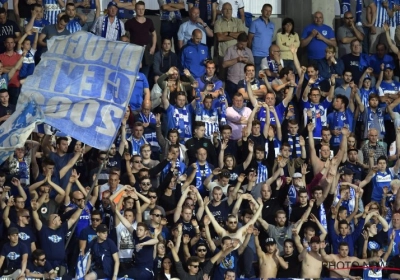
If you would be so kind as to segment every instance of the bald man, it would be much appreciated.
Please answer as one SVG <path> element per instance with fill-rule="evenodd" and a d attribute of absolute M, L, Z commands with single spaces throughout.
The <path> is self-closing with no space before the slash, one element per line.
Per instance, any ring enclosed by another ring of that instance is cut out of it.
<path fill-rule="evenodd" d="M 199 28 L 192 31 L 192 38 L 187 42 L 186 46 L 182 49 L 181 58 L 181 62 L 184 69 L 188 69 L 194 78 L 199 78 L 203 76 L 206 71 L 205 66 L 205 62 L 208 58 L 208 48 L 205 44 L 201 43 L 202 41 L 202 32 Z"/>
<path fill-rule="evenodd" d="M 151 146 L 151 158 L 159 160 L 160 156 L 161 148 L 157 140 L 156 133 L 156 126 L 157 122 L 155 116 L 152 112 L 152 102 L 149 100 L 144 100 L 143 104 L 142 104 L 140 113 L 134 116 L 135 123 L 139 122 L 143 123 L 144 131 L 143 135 L 145 139 Z M 143 160 L 143 164 L 145 164 L 144 159 Z M 123 147 L 122 150 L 120 149 L 123 153 Z M 149 148 L 143 149 L 148 150 Z M 148 167 L 150 168 L 154 166 Z"/>
<path fill-rule="evenodd" d="M 316 12 L 314 15 L 314 21 L 311 25 L 306 26 L 302 33 L 301 40 L 301 47 L 307 47 L 307 51 L 309 62 L 314 60 L 321 59 L 325 57 L 325 51 L 326 47 L 331 46 L 337 46 L 334 30 L 329 26 L 324 24 L 324 18 L 322 12 Z"/>
<path fill-rule="evenodd" d="M 201 31 L 202 35 L 201 43 L 206 45 L 206 36 L 210 37 L 214 36 L 212 31 L 208 25 L 200 18 L 200 10 L 196 7 L 192 7 L 189 11 L 189 20 L 183 23 L 180 27 L 178 33 L 178 44 L 180 49 L 182 49 L 192 37 L 193 36 L 193 32 L 195 29 L 199 29 Z"/>
<path fill-rule="evenodd" d="M 49 217 L 48 224 L 44 225 L 40 219 L 37 212 L 38 208 L 37 200 L 31 200 L 32 215 L 35 227 L 39 233 L 38 234 L 41 246 L 45 252 L 46 256 L 46 260 L 50 263 L 52 267 L 60 267 L 61 272 L 66 270 L 65 253 L 65 244 L 66 238 L 68 231 L 75 223 L 79 218 L 84 208 L 84 200 L 80 201 L 77 209 L 67 222 L 62 223 L 60 216 L 56 214 L 51 214 Z"/>

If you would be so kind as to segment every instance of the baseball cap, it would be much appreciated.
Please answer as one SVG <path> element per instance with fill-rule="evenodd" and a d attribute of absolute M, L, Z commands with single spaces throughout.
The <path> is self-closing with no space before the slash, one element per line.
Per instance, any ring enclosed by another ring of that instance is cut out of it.
<path fill-rule="evenodd" d="M 320 243 L 320 239 L 319 236 L 314 236 L 310 239 L 310 243 Z"/>
<path fill-rule="evenodd" d="M 267 238 L 265 242 L 266 244 L 267 245 L 276 244 L 276 242 L 274 238 L 270 237 L 271 238 Z"/>
<path fill-rule="evenodd" d="M 15 227 L 10 227 L 8 230 L 8 235 L 18 234 L 19 232 L 19 230 Z"/>
<path fill-rule="evenodd" d="M 354 173 L 351 169 L 347 168 L 344 168 L 342 174 L 343 175 L 353 175 Z"/>
<path fill-rule="evenodd" d="M 394 66 L 390 64 L 385 64 L 385 68 L 383 69 L 387 70 L 385 69 L 389 69 L 393 70 L 394 68 Z"/>
<path fill-rule="evenodd" d="M 116 2 L 112 1 L 108 3 L 107 8 L 109 8 L 113 6 L 117 8 L 118 8 L 118 6 Z"/>
<path fill-rule="evenodd" d="M 291 177 L 294 178 L 302 178 L 302 174 L 298 172 L 294 173 L 295 174 Z"/>
<path fill-rule="evenodd" d="M 96 233 L 102 232 L 100 233 L 107 232 L 108 232 L 108 227 L 104 224 L 100 224 L 100 225 L 96 227 Z"/>

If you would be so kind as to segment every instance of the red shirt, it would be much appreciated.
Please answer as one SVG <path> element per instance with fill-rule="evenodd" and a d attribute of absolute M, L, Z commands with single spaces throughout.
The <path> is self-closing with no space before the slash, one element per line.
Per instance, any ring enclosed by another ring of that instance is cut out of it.
<path fill-rule="evenodd" d="M 13 53 L 10 57 L 8 54 L 4 53 L 0 54 L 0 60 L 2 63 L 4 68 L 5 67 L 12 67 L 18 62 L 21 57 L 22 56 L 15 52 L 13 52 Z M 19 70 L 17 70 L 15 74 L 10 80 L 8 86 L 9 87 L 19 87 L 21 86 L 19 76 Z"/>

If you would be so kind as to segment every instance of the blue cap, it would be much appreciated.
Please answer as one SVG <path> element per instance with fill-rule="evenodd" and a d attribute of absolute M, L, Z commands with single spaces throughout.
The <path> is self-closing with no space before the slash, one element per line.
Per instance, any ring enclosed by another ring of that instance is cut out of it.
<path fill-rule="evenodd" d="M 118 8 L 118 6 L 116 2 L 112 1 L 108 3 L 107 8 L 109 8 L 113 6 L 117 8 Z"/>

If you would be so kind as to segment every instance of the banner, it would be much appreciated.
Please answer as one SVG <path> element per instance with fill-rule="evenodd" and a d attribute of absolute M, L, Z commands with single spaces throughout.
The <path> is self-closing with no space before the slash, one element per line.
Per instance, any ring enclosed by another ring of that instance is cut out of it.
<path fill-rule="evenodd" d="M 0 164 L 4 162 L 10 155 L 12 155 L 17 147 L 22 147 L 35 127 L 37 122 L 43 121 L 44 116 L 40 110 L 33 101 L 20 105 L 17 109 L 0 127 Z"/>
<path fill-rule="evenodd" d="M 38 105 L 44 116 L 43 122 L 57 129 L 66 134 L 100 150 L 108 150 L 116 135 L 133 90 L 143 53 L 143 47 L 121 42 L 108 41 L 101 37 L 82 31 L 66 37 L 53 37 L 48 43 L 48 52 L 42 55 L 41 62 L 37 65 L 33 74 L 27 78 L 23 86 L 17 108 L 27 102 L 32 101 Z"/>

